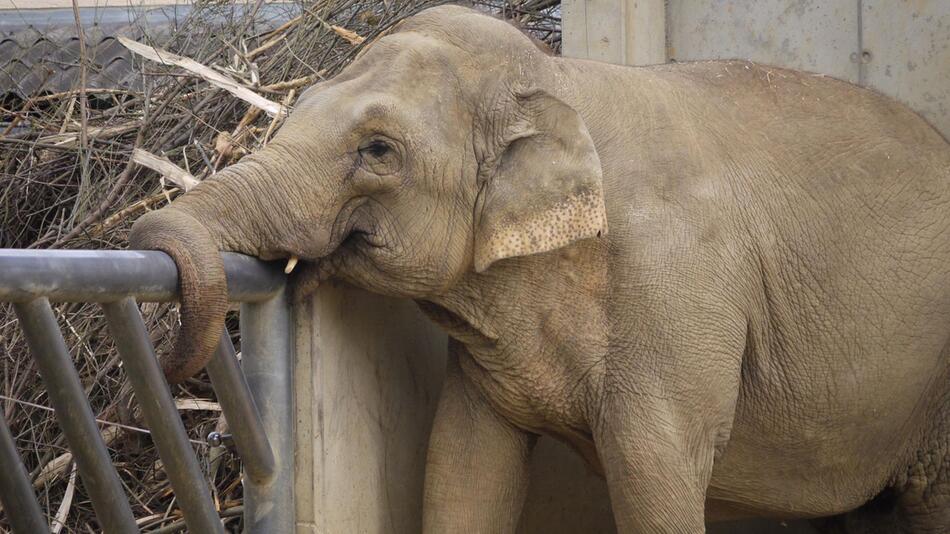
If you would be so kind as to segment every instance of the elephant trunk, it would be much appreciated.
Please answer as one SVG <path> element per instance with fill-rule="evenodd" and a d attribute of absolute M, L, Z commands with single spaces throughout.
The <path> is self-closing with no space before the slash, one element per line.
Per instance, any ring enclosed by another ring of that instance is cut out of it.
<path fill-rule="evenodd" d="M 160 250 L 170 255 L 178 267 L 179 281 L 181 328 L 175 341 L 172 353 L 162 361 L 163 370 L 169 383 L 178 383 L 199 372 L 212 356 L 220 339 L 228 304 L 228 294 L 223 264 L 219 252 L 219 246 L 207 229 L 188 213 L 171 207 L 148 213 L 136 221 L 129 236 L 130 247 L 135 249 Z"/>
<path fill-rule="evenodd" d="M 271 198 L 260 190 L 274 179 L 252 156 L 205 181 L 167 207 L 146 214 L 136 221 L 129 236 L 130 247 L 134 249 L 159 250 L 171 256 L 178 266 L 181 326 L 172 351 L 162 362 L 163 370 L 169 383 L 178 383 L 199 372 L 211 358 L 219 342 L 228 306 L 228 291 L 220 251 L 228 251 L 260 256 L 273 240 L 265 239 L 260 214 L 279 213 L 262 199 Z"/>

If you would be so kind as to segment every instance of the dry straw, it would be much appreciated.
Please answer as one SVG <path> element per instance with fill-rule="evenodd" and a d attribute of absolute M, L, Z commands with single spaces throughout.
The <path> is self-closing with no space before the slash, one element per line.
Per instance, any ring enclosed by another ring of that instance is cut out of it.
<path fill-rule="evenodd" d="M 237 7 L 220 2 L 199 2 L 172 31 L 141 28 L 146 38 L 124 44 L 136 53 L 134 90 L 80 86 L 55 94 L 35 95 L 0 110 L 11 123 L 0 132 L 0 247 L 35 248 L 123 248 L 129 224 L 146 211 L 164 206 L 179 193 L 264 144 L 305 86 L 338 73 L 372 39 L 395 22 L 441 0 L 320 0 L 301 4 L 266 4 L 262 1 Z M 96 305 L 66 304 L 55 306 L 63 332 L 138 521 L 144 532 L 184 531 L 181 515 L 157 454 L 127 392 L 119 360 Z M 99 532 L 99 527 L 56 421 L 11 310 L 0 304 L 0 408 L 13 433 L 50 524 L 61 532 Z M 212 486 L 214 499 L 229 530 L 239 531 L 243 504 L 239 459 L 230 452 L 201 445 L 202 436 L 227 428 L 206 376 L 201 375 L 173 388 L 181 413 Z M 560 39 L 558 2 L 547 0 L 487 0 L 479 6 L 514 20 L 557 49 Z M 142 311 L 159 355 L 166 352 L 178 318 L 174 306 L 143 303 Z M 84 50 L 78 60 L 85 80 L 91 65 Z M 9 528 L 4 511 L 0 511 L 0 532 Z"/>

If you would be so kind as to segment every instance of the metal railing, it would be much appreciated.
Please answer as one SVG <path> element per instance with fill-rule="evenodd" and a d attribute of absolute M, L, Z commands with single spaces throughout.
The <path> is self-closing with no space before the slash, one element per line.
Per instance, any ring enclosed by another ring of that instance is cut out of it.
<path fill-rule="evenodd" d="M 13 302 L 14 309 L 101 527 L 107 533 L 139 532 L 128 501 L 109 455 L 49 301 L 100 303 L 127 375 L 161 459 L 189 530 L 198 534 L 225 531 L 158 363 L 136 301 L 162 302 L 176 299 L 178 270 L 169 256 L 155 251 L 24 250 L 0 249 L 0 301 Z M 241 303 L 242 359 L 239 363 L 226 331 L 207 370 L 244 467 L 244 526 L 247 533 L 291 533 L 294 527 L 293 467 L 292 324 L 281 268 L 244 256 L 225 253 L 223 257 L 230 299 Z M 0 498 L 15 533 L 49 532 L 46 517 L 39 505 L 8 426 L 0 414 Z"/>

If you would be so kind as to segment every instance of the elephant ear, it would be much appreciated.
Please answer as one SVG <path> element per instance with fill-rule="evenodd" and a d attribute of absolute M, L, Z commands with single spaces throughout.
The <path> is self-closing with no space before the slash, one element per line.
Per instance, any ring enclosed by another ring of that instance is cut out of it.
<path fill-rule="evenodd" d="M 508 127 L 500 154 L 481 177 L 474 242 L 474 262 L 476 272 L 482 272 L 498 260 L 550 251 L 567 245 L 578 240 L 607 234 L 607 224 L 600 161 L 589 132 L 579 114 L 564 102 L 541 90 L 531 90 L 516 97 L 513 110 L 507 111 Z"/>

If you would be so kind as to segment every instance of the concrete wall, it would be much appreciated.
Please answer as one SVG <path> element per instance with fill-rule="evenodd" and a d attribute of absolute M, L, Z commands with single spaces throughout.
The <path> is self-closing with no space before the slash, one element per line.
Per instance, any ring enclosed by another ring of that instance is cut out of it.
<path fill-rule="evenodd" d="M 950 138 L 950 0 L 765 0 L 754 2 L 741 0 L 566 0 L 562 2 L 563 55 L 634 65 L 705 59 L 745 59 L 825 74 L 878 90 L 895 97 L 917 111 Z M 631 45 L 641 53 L 630 53 Z"/>
<path fill-rule="evenodd" d="M 361 533 L 418 532 L 425 444 L 444 370 L 445 336 L 425 320 L 410 302 L 383 298 L 343 286 L 329 285 L 321 288 L 305 310 L 298 310 L 296 327 L 297 455 L 298 476 L 296 489 L 298 533 Z"/>

